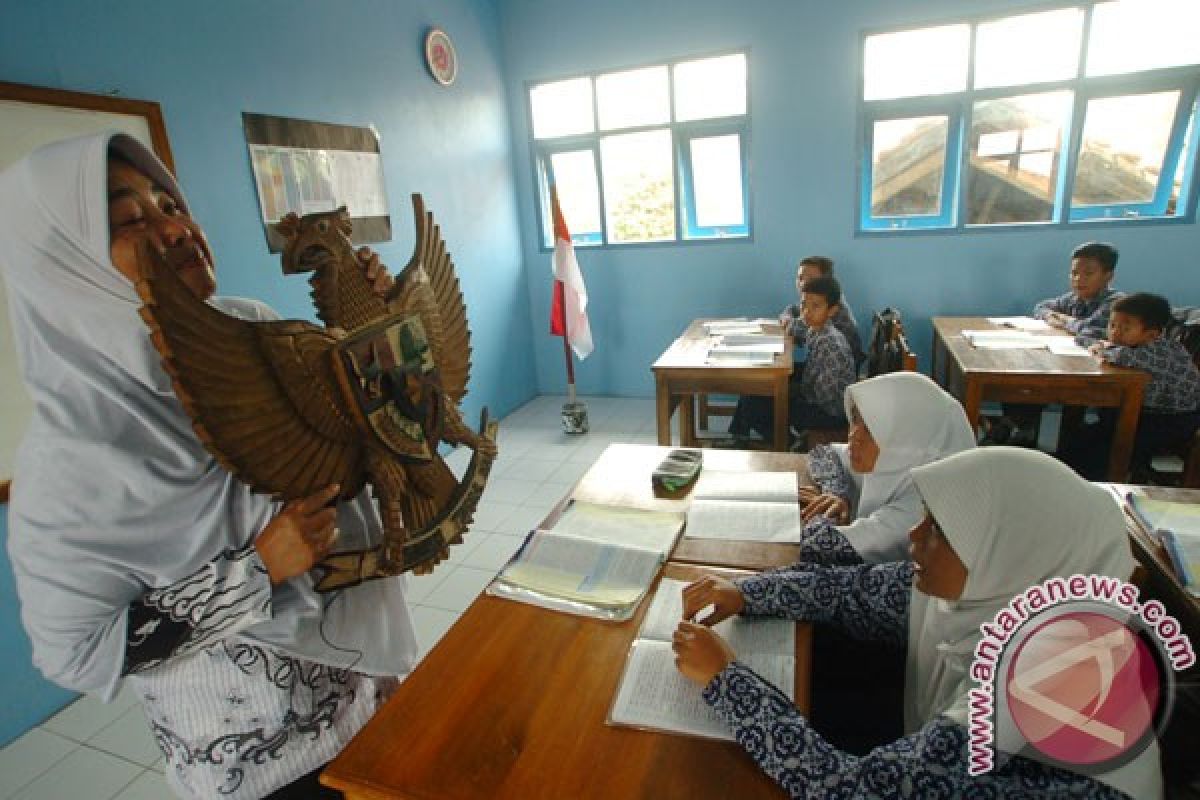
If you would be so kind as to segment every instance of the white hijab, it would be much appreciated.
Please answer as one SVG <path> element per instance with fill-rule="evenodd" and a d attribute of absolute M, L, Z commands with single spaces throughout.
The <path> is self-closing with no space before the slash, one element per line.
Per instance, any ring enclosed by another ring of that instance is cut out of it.
<path fill-rule="evenodd" d="M 107 192 L 108 149 L 112 146 L 188 208 L 176 182 L 155 156 L 129 136 L 108 133 L 59 142 L 39 149 L 0 175 L 0 250 L 18 359 L 34 405 L 32 421 L 16 457 L 10 512 L 9 551 L 23 602 L 22 615 L 33 642 L 35 663 L 52 679 L 68 687 L 111 697 L 119 688 L 124 655 L 127 606 L 149 589 L 169 585 L 199 569 L 227 548 L 241 548 L 253 540 L 279 508 L 223 470 L 200 444 L 138 316 L 139 300 L 132 285 L 110 262 Z M 333 596 L 317 595 L 307 574 L 273 588 L 270 620 L 240 631 L 242 635 L 321 663 L 383 675 L 405 674 L 416 660 L 416 642 L 401 579 L 379 580 Z M 339 508 L 339 528 L 361 542 L 380 535 L 377 515 L 364 496 Z M 237 299 L 212 301 L 224 310 L 252 320 L 275 317 L 264 305 Z"/>
<path fill-rule="evenodd" d="M 991 446 L 966 452 L 914 470 L 913 477 L 922 499 L 968 572 L 962 597 L 952 602 L 931 597 L 913 588 L 910 610 L 905 701 L 905 728 L 913 732 L 939 714 L 968 727 L 969 669 L 982 624 L 990 620 L 1019 593 L 1052 577 L 1097 574 L 1129 581 L 1134 568 L 1124 517 L 1108 491 L 1086 482 L 1058 460 L 1036 450 Z M 1162 791 L 1156 742 L 1125 766 L 1095 777 L 1136 798 L 1160 798 Z"/>
<path fill-rule="evenodd" d="M 858 494 L 853 505 L 854 523 L 839 528 L 866 563 L 879 563 L 907 559 L 907 532 L 922 518 L 923 510 L 910 478 L 912 469 L 975 446 L 975 436 L 961 405 L 929 378 L 919 373 L 905 371 L 885 374 L 848 386 L 844 398 L 847 420 L 856 409 L 879 448 L 879 456 L 872 473 L 856 474 L 850 466 L 846 445 L 834 445 L 835 451 L 852 477 Z"/>

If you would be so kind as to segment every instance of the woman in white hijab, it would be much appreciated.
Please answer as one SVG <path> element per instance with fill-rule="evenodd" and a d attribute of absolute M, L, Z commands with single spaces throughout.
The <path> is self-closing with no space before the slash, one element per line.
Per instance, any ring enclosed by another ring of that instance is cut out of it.
<path fill-rule="evenodd" d="M 110 700 L 126 681 L 141 696 L 152 730 L 168 761 L 167 778 L 176 792 L 185 797 L 261 797 L 305 777 L 329 761 L 367 720 L 416 660 L 416 644 L 402 579 L 379 580 L 330 596 L 317 595 L 308 570 L 335 545 L 359 545 L 380 535 L 378 517 L 365 496 L 327 510 L 337 486 L 282 509 L 233 478 L 202 448 L 139 319 L 134 252 L 143 240 L 158 246 L 196 295 L 207 300 L 215 288 L 209 248 L 174 179 L 153 154 L 127 135 L 103 134 L 46 145 L 0 175 L 0 252 L 20 366 L 34 404 L 34 415 L 15 462 L 8 547 L 36 664 L 53 682 Z M 215 306 L 248 319 L 275 318 L 270 309 L 251 301 L 212 297 Z"/>
<path fill-rule="evenodd" d="M 911 478 L 912 469 L 975 446 L 975 436 L 961 405 L 927 376 L 913 372 L 891 372 L 852 385 L 845 392 L 844 400 L 849 427 L 848 443 L 814 447 L 809 454 L 809 471 L 818 489 L 802 490 L 804 528 L 801 537 L 801 560 L 826 564 L 880 563 L 907 558 L 907 532 L 920 520 L 923 510 Z"/>
<path fill-rule="evenodd" d="M 1123 765 L 1096 774 L 1055 767 L 1021 756 L 1002 754 L 995 769 L 978 776 L 968 775 L 968 671 L 982 623 L 991 619 L 1019 593 L 1050 578 L 1090 573 L 1128 581 L 1134 567 L 1122 513 L 1110 496 L 1047 455 L 1026 449 L 995 447 L 964 452 L 914 471 L 914 480 L 929 514 L 910 533 L 913 561 L 876 565 L 792 568 L 737 581 L 706 578 L 684 589 L 684 615 L 673 641 L 681 673 L 704 688 L 703 698 L 731 727 L 737 740 L 792 797 L 1070 797 L 1155 799 L 1163 794 L 1156 741 Z M 707 627 L 736 613 L 782 616 L 841 626 L 858 638 L 907 642 L 905 736 L 859 757 L 836 750 L 814 729 L 784 694 L 737 661 L 726 643 Z M 711 603 L 716 611 L 697 623 L 685 620 Z"/>

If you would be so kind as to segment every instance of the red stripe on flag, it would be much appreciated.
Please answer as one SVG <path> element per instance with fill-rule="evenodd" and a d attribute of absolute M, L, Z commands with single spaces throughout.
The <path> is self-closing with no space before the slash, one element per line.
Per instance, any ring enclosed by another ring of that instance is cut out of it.
<path fill-rule="evenodd" d="M 566 336 L 565 304 L 564 285 L 562 281 L 556 279 L 553 284 L 551 313 L 550 320 L 550 334 L 560 336 Z"/>

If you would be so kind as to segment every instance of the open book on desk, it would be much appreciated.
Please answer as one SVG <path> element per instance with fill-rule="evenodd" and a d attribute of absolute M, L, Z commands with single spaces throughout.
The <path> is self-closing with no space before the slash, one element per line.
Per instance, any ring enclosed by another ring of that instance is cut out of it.
<path fill-rule="evenodd" d="M 688 582 L 664 577 L 647 612 L 637 638 L 633 642 L 609 717 L 610 724 L 675 732 L 704 737 L 733 740 L 728 728 L 704 701 L 700 689 L 683 676 L 675 666 L 671 638 L 682 616 L 682 589 Z M 795 621 L 776 618 L 733 617 L 713 627 L 733 647 L 738 660 L 778 687 L 794 700 L 795 670 Z"/>
<path fill-rule="evenodd" d="M 692 493 L 685 533 L 686 537 L 751 541 L 795 542 L 799 540 L 801 528 L 797 478 L 795 472 L 724 472 L 705 469 Z"/>
<path fill-rule="evenodd" d="M 1200 505 L 1153 499 L 1139 494 L 1128 493 L 1124 498 L 1136 520 L 1162 544 L 1182 585 L 1193 596 L 1200 597 Z"/>
<path fill-rule="evenodd" d="M 550 530 L 538 529 L 530 534 L 521 548 L 488 589 L 490 594 L 585 616 L 616 620 L 628 619 L 633 614 L 674 544 L 683 523 L 682 513 L 647 511 L 600 506 L 586 503 L 573 503 Z"/>

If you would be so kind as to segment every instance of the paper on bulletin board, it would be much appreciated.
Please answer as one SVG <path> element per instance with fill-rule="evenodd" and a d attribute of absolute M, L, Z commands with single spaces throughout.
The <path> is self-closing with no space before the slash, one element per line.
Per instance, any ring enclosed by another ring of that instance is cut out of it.
<path fill-rule="evenodd" d="M 346 205 L 353 224 L 352 240 L 357 244 L 390 240 L 391 232 L 379 140 L 373 129 L 245 113 L 243 119 L 264 229 L 271 252 L 280 252 L 283 242 L 272 226 L 288 213 L 305 214 L 332 210 Z"/>

